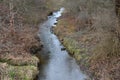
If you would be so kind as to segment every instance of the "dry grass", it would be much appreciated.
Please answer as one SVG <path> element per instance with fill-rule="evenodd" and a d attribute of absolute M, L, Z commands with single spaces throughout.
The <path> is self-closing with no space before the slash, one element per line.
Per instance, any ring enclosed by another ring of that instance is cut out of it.
<path fill-rule="evenodd" d="M 95 54 L 93 55 L 94 59 L 92 60 L 96 59 L 95 60 L 97 59 L 108 58 L 116 57 L 116 58 L 120 56 L 120 52 L 119 48 L 120 46 L 120 42 L 118 38 L 114 35 L 112 34 L 114 33 L 107 33 L 109 34 L 106 33 L 103 40 L 99 43 L 99 46 L 98 44 L 94 51 Z"/>
<path fill-rule="evenodd" d="M 14 15 L 12 26 L 10 24 L 11 16 L 9 13 L 9 2 L 8 0 L 4 0 L 0 2 L 0 39 L 0 80 L 32 80 L 33 76 L 32 76 L 36 71 L 37 73 L 37 63 L 39 62 L 38 58 L 30 54 L 30 51 L 29 51 L 32 46 L 36 46 L 38 47 L 41 45 L 39 40 L 36 39 L 37 34 L 38 30 L 38 26 L 37 28 L 38 23 L 43 21 L 44 20 L 47 13 L 46 9 L 41 9 L 45 6 L 42 5 L 38 6 L 33 4 L 36 4 L 31 2 L 35 0 L 31 0 L 28 1 L 24 0 L 13 0 L 14 7 L 12 11 L 14 13 L 18 13 Z M 40 11 L 44 11 L 45 10 L 45 13 Z M 43 7 L 42 8 L 38 8 L 41 7 Z"/>
<path fill-rule="evenodd" d="M 13 66 L 6 63 L 0 63 L 0 80 L 33 80 L 33 79 L 36 75 L 38 72 L 36 67 L 34 66 L 29 66 L 31 65 L 27 66 Z"/>
<path fill-rule="evenodd" d="M 76 7 L 72 7 L 71 11 L 64 14 L 64 16 L 60 20 L 57 27 L 55 29 L 56 34 L 57 34 L 65 46 L 72 56 L 76 56 L 76 59 L 82 68 L 83 69 L 94 74 L 90 75 L 96 79 L 94 80 L 119 80 L 120 78 L 118 75 L 120 71 L 120 69 L 118 68 L 120 65 L 119 56 L 120 58 L 120 33 L 119 22 L 115 13 L 115 9 L 114 5 L 111 0 L 107 1 L 103 0 L 99 1 L 93 0 L 88 1 L 86 5 L 85 2 L 86 4 L 86 0 L 85 1 L 81 1 L 81 5 L 75 8 Z M 74 15 L 71 20 L 71 16 L 65 14 L 69 14 Z M 72 38 L 72 41 L 77 42 L 75 43 L 72 43 L 71 41 Z M 78 48 L 75 48 L 77 43 Z M 83 68 L 83 67 L 87 67 L 88 68 Z M 74 4 L 75 3 L 71 4 L 74 5 Z M 80 7 L 79 8 L 79 9 L 76 8 Z M 83 49 L 83 51 L 80 50 Z M 79 52 L 77 51 L 78 49 L 79 51 Z M 80 12 L 79 10 L 80 8 Z"/>
<path fill-rule="evenodd" d="M 4 28 L 4 31 L 2 28 L 0 32 L 1 32 L 0 42 L 1 46 L 0 51 L 1 56 L 0 54 L 1 59 L 7 56 L 11 57 L 12 60 L 14 56 L 15 57 L 20 57 L 20 56 L 24 58 L 28 58 L 28 57 L 30 58 L 31 57 L 29 53 L 29 50 L 32 45 L 39 45 L 39 43 L 35 38 L 35 37 L 37 30 L 36 28 L 24 27 L 26 28 L 21 29 L 23 30 L 18 29 L 20 30 L 14 33 L 16 34 L 13 35 L 10 30 L 9 28 Z"/>
<path fill-rule="evenodd" d="M 42 18 L 47 15 L 47 12 L 45 8 L 44 10 L 45 10 L 42 14 L 41 12 L 45 7 L 44 4 L 42 4 L 39 6 L 36 4 L 34 0 L 26 1 L 23 0 L 19 1 L 13 1 L 13 7 L 12 13 L 16 13 L 12 21 L 14 21 L 15 22 L 11 23 L 10 24 L 11 16 L 9 13 L 9 1 L 5 0 L 2 0 L 0 4 L 0 12 L 1 10 L 0 17 L 1 17 L 0 20 L 1 21 L 0 24 L 0 55 L 1 59 L 6 59 L 6 57 L 11 57 L 7 59 L 9 60 L 10 59 L 15 59 L 15 58 L 19 59 L 19 57 L 22 58 L 30 58 L 31 56 L 30 52 L 29 54 L 29 49 L 33 46 L 40 46 L 40 44 L 39 40 L 35 39 L 36 35 L 37 37 L 38 28 L 38 26 L 37 28 L 38 22 L 44 21 L 42 20 L 46 18 Z M 11 25 L 12 23 L 12 27 Z M 16 5 L 17 4 L 19 5 Z"/>

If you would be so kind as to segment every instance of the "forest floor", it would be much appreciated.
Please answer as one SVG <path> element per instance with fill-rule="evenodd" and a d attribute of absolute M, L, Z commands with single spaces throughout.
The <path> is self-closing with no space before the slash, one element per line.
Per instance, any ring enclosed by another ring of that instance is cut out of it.
<path fill-rule="evenodd" d="M 19 32 L 15 33 L 16 34 L 11 36 L 11 32 L 9 32 L 9 29 L 4 27 L 4 31 L 2 27 L 0 30 L 0 48 L 1 46 L 0 51 L 0 76 L 1 80 L 17 80 L 15 79 L 20 80 L 32 80 L 33 76 L 35 77 L 35 73 L 36 74 L 38 73 L 37 68 L 37 63 L 40 61 L 37 59 L 38 58 L 34 56 L 29 53 L 29 47 L 37 43 L 37 44 L 41 44 L 35 40 L 34 41 L 34 36 L 33 33 L 36 33 L 37 29 L 36 30 L 35 32 L 33 29 L 29 30 L 29 28 L 24 27 L 24 29 Z M 26 29 L 25 31 L 23 30 Z M 33 40 L 30 39 L 32 39 L 33 37 Z"/>
<path fill-rule="evenodd" d="M 42 14 L 40 10 L 35 7 L 30 8 L 28 12 L 26 12 L 20 13 L 23 11 L 18 11 L 16 14 L 14 9 L 13 11 L 13 13 L 14 18 L 11 17 L 9 7 L 7 3 L 8 1 L 3 0 L 3 3 L 1 0 L 0 5 L 0 80 L 33 80 L 39 72 L 37 66 L 38 62 L 40 62 L 40 60 L 34 55 L 30 53 L 30 49 L 33 47 L 35 47 L 39 48 L 41 44 L 39 39 L 37 37 L 38 31 L 39 29 L 38 24 L 39 22 L 43 22 L 47 16 L 48 13 L 45 9 Z M 26 4 L 20 7 L 19 6 L 19 5 L 13 6 L 18 9 L 19 9 L 22 7 L 26 6 L 26 9 L 29 5 L 30 7 L 30 4 L 26 5 Z M 22 1 L 17 1 L 20 3 L 18 4 L 22 4 Z M 12 24 L 11 22 L 12 19 Z"/>
<path fill-rule="evenodd" d="M 115 53 L 111 56 L 107 55 L 107 52 L 112 52 L 112 49 L 114 49 L 114 42 L 112 42 L 112 40 L 119 45 L 118 41 L 116 40 L 115 35 L 105 32 L 106 33 L 102 33 L 98 31 L 93 27 L 90 27 L 91 25 L 95 24 L 93 23 L 88 21 L 84 22 L 84 20 L 82 23 L 82 20 L 78 21 L 76 19 L 74 16 L 68 13 L 64 13 L 62 17 L 59 20 L 57 25 L 54 29 L 55 34 L 59 37 L 60 40 L 66 48 L 70 54 L 70 55 L 74 57 L 82 70 L 91 77 L 92 80 L 94 79 L 97 80 L 119 80 L 120 78 L 119 73 L 120 75 L 120 68 L 119 70 L 120 65 L 120 61 L 119 52 L 116 56 Z M 118 50 L 118 48 L 116 45 L 115 49 Z M 104 37 L 100 35 L 105 35 Z M 84 27 L 86 26 L 90 26 L 89 27 Z M 89 20 L 92 21 L 92 20 L 93 19 Z M 102 40 L 103 39 L 105 40 Z"/>

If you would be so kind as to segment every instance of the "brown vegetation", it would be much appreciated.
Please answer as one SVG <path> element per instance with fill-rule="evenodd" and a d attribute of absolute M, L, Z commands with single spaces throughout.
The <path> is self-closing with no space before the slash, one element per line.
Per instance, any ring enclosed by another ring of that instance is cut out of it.
<path fill-rule="evenodd" d="M 38 28 L 39 30 L 38 23 L 39 23 L 44 21 L 48 13 L 47 9 L 44 4 L 44 1 L 39 0 L 33 1 L 35 0 L 8 0 L 0 0 L 0 80 L 32 80 L 33 76 L 32 75 L 36 76 L 35 75 L 37 72 L 37 64 L 39 60 L 37 58 L 30 54 L 30 50 L 32 46 L 35 46 L 40 47 L 41 43 L 40 44 L 40 40 L 36 39 L 36 37 L 38 33 Z M 40 1 L 40 7 L 36 1 Z M 22 73 L 27 73 L 25 74 Z M 5 63 L 5 67 L 4 65 Z M 27 72 L 24 72 L 25 71 Z"/>
<path fill-rule="evenodd" d="M 120 15 L 120 11 L 119 0 L 58 0 L 10 0 L 11 2 L 7 0 L 0 0 L 0 62 L 3 62 L 0 65 L 0 71 L 4 72 L 3 71 L 2 69 L 3 69 L 11 73 L 0 74 L 1 76 L 7 75 L 8 77 L 12 77 L 13 80 L 16 80 L 16 74 L 14 70 L 13 70 L 15 67 L 11 69 L 7 67 L 5 67 L 6 65 L 5 61 L 6 62 L 11 65 L 32 65 L 36 64 L 36 59 L 32 57 L 33 56 L 29 53 L 29 49 L 31 49 L 36 48 L 30 52 L 35 53 L 41 49 L 37 47 L 42 47 L 39 43 L 35 38 L 36 34 L 37 34 L 38 28 L 36 25 L 44 20 L 46 15 L 52 10 L 56 10 L 57 9 L 61 6 L 65 7 L 66 10 L 63 15 L 58 22 L 57 27 L 54 28 L 56 34 L 69 52 L 73 57 L 75 57 L 78 63 L 84 71 L 89 73 L 90 77 L 95 79 L 96 80 L 119 80 L 120 78 L 119 74 L 120 74 L 120 41 L 120 24 L 117 15 L 119 16 Z M 22 77 L 23 78 L 18 78 L 19 75 L 17 75 L 18 80 L 19 79 L 28 80 L 30 79 Z M 4 61 L 5 64 L 3 64 Z M 9 70 L 6 69 L 8 68 Z M 13 72 L 10 71 L 12 70 Z"/>
<path fill-rule="evenodd" d="M 111 0 L 99 0 L 101 1 L 92 0 L 86 1 L 88 0 L 76 0 L 76 2 L 70 3 L 72 4 L 67 6 L 67 8 L 67 9 L 63 16 L 59 21 L 57 27 L 54 29 L 56 34 L 57 34 L 62 41 L 64 45 L 73 57 L 75 57 L 77 61 L 80 65 L 83 70 L 90 73 L 93 73 L 89 75 L 96 80 L 119 80 L 120 78 L 119 74 L 120 70 L 118 67 L 120 67 L 120 60 L 119 62 L 120 54 L 120 49 L 119 51 L 120 45 L 120 31 L 118 18 L 115 13 L 115 2 Z M 117 7 L 117 14 L 119 14 L 119 10 Z M 74 4 L 77 2 L 78 5 Z M 118 0 L 117 4 L 119 2 Z M 71 8 L 68 7 L 71 6 Z M 72 16 L 72 20 L 71 18 Z"/>

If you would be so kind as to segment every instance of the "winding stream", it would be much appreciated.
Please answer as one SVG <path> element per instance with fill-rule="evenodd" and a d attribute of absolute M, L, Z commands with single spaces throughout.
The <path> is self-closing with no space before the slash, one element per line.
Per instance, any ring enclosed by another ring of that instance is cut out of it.
<path fill-rule="evenodd" d="M 63 45 L 61 45 L 61 44 L 56 35 L 55 35 L 51 32 L 51 28 L 56 25 L 53 24 L 57 23 L 57 20 L 61 15 L 64 10 L 64 8 L 62 8 L 58 11 L 53 13 L 53 15 L 49 16 L 48 15 L 48 20 L 46 21 L 41 25 L 40 26 L 40 30 L 39 35 L 41 40 L 44 45 L 43 52 L 42 54 L 44 55 L 48 55 L 49 57 L 49 58 L 46 64 L 42 65 L 41 64 L 41 69 L 39 75 L 39 79 L 37 80 L 85 80 L 86 76 L 86 75 L 82 73 L 78 66 L 73 58 L 69 56 L 67 51 L 65 50 L 61 50 L 62 47 L 63 49 Z"/>

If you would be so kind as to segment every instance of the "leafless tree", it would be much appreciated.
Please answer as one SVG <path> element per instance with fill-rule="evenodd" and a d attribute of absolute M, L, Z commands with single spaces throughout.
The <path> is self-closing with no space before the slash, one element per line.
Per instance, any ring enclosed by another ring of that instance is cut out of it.
<path fill-rule="evenodd" d="M 13 7 L 14 9 L 13 0 L 10 0 L 9 5 L 9 9 L 10 13 L 9 11 L 10 21 L 10 25 L 12 36 L 15 34 L 14 21 L 14 14 Z"/>

